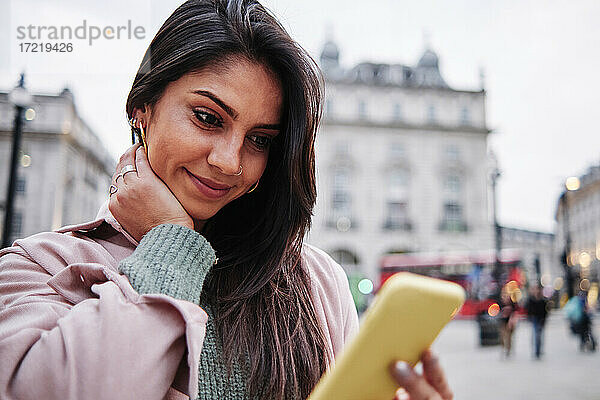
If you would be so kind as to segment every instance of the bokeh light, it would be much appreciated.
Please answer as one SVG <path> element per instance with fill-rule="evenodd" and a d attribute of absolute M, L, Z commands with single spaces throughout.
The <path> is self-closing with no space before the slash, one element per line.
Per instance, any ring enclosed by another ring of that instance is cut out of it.
<path fill-rule="evenodd" d="M 510 296 L 512 301 L 516 303 L 520 302 L 521 298 L 522 298 L 522 294 L 521 290 L 517 288 L 517 289 L 511 292 Z"/>
<path fill-rule="evenodd" d="M 373 286 L 374 288 L 372 281 L 366 278 L 359 281 L 358 286 L 359 291 L 363 294 L 367 295 L 373 292 Z"/>
<path fill-rule="evenodd" d="M 500 308 L 498 304 L 496 303 L 492 303 L 488 308 L 488 314 L 493 317 L 497 316 L 499 314 Z"/>
<path fill-rule="evenodd" d="M 580 187 L 580 181 L 578 177 L 570 177 L 566 179 L 565 185 L 568 191 L 575 191 L 579 189 Z"/>
<path fill-rule="evenodd" d="M 554 281 L 554 289 L 558 291 L 559 290 L 563 287 L 563 284 L 564 282 L 562 277 L 557 277 Z"/>
<path fill-rule="evenodd" d="M 25 113 L 25 118 L 27 121 L 31 121 L 36 118 L 36 113 L 34 109 L 32 108 L 28 108 Z"/>
<path fill-rule="evenodd" d="M 337 219 L 336 223 L 336 227 L 338 231 L 343 232 L 347 232 L 351 227 L 351 220 L 347 217 L 341 217 Z"/>
<path fill-rule="evenodd" d="M 21 158 L 21 165 L 24 167 L 29 167 L 31 164 L 31 156 L 24 154 Z"/>
<path fill-rule="evenodd" d="M 543 274 L 541 277 L 540 282 L 543 287 L 549 286 L 551 282 L 551 276 L 548 274 Z"/>
<path fill-rule="evenodd" d="M 587 298 L 588 304 L 592 309 L 595 309 L 598 297 L 598 295 L 599 287 L 597 282 L 593 282 L 595 283 L 592 283 L 590 289 L 589 289 Z"/>
<path fill-rule="evenodd" d="M 579 262 L 582 267 L 586 268 L 590 266 L 592 260 L 590 254 L 584 251 L 579 256 Z"/>
<path fill-rule="evenodd" d="M 582 291 L 588 291 L 590 288 L 590 282 L 587 278 L 580 280 L 580 284 L 579 286 Z"/>

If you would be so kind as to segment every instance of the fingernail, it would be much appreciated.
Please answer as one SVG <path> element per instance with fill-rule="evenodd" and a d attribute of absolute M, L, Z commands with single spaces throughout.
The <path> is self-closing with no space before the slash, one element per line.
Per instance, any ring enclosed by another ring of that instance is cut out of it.
<path fill-rule="evenodd" d="M 398 376 L 403 377 L 408 377 L 410 374 L 410 369 L 409 365 L 405 362 L 401 361 L 397 361 L 394 365 L 393 367 L 394 371 Z"/>
<path fill-rule="evenodd" d="M 439 359 L 430 351 L 432 350 L 428 350 L 424 353 L 423 357 L 423 361 L 424 361 L 427 363 L 432 364 L 437 363 Z"/>

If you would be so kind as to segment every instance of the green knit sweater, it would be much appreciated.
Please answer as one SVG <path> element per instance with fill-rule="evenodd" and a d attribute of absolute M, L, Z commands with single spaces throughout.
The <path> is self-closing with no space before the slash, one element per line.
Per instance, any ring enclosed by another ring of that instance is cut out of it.
<path fill-rule="evenodd" d="M 224 361 L 222 344 L 214 322 L 214 305 L 200 303 L 203 284 L 210 269 L 216 262 L 215 253 L 208 241 L 200 234 L 188 228 L 171 224 L 164 224 L 153 228 L 142 239 L 133 254 L 122 260 L 119 265 L 119 271 L 127 276 L 134 289 L 141 294 L 161 293 L 172 297 L 189 301 L 200 305 L 209 315 L 199 365 L 199 386 L 198 399 L 244 399 L 249 398 L 247 391 L 248 370 L 237 362 L 229 375 Z"/>

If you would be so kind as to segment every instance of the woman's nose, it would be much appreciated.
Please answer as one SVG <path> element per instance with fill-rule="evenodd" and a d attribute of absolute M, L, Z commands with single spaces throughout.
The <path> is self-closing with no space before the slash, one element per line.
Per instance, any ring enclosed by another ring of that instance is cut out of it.
<path fill-rule="evenodd" d="M 208 163 L 218 168 L 223 173 L 227 175 L 235 175 L 240 171 L 241 154 L 244 138 L 242 135 L 230 134 L 232 135 L 225 135 L 214 142 L 208 157 Z"/>

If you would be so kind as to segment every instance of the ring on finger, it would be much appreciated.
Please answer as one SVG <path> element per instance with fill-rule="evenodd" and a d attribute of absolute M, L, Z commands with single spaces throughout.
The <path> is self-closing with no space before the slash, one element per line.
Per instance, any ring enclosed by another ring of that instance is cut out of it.
<path fill-rule="evenodd" d="M 111 196 L 118 191 L 118 187 L 116 185 L 112 184 L 111 184 L 109 188 L 109 197 Z"/>
<path fill-rule="evenodd" d="M 129 165 L 125 165 L 121 170 L 120 175 L 123 179 L 125 175 L 130 172 L 136 172 L 137 174 L 137 170 L 133 165 L 127 164 Z"/>
<path fill-rule="evenodd" d="M 125 175 L 130 172 L 136 172 L 138 171 L 134 169 L 132 170 L 128 170 L 124 172 L 123 171 L 120 175 L 124 178 Z"/>
<path fill-rule="evenodd" d="M 135 167 L 133 165 L 129 164 L 123 167 L 120 172 L 121 172 L 122 175 L 124 175 L 129 172 L 132 172 L 137 171 Z"/>

